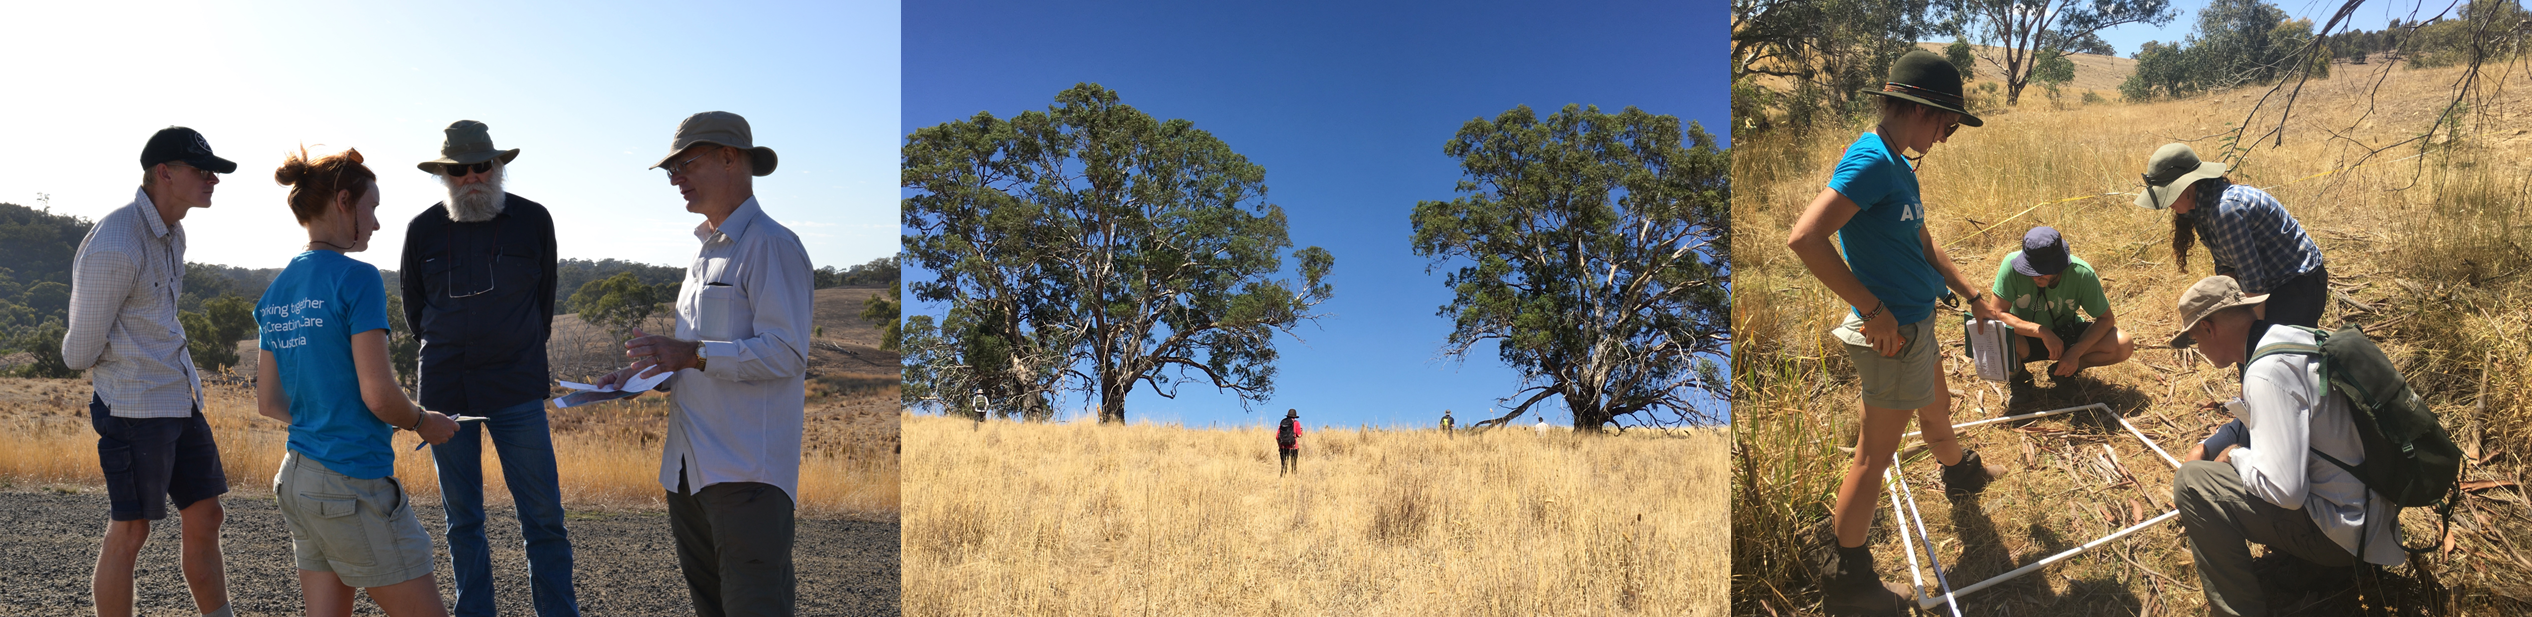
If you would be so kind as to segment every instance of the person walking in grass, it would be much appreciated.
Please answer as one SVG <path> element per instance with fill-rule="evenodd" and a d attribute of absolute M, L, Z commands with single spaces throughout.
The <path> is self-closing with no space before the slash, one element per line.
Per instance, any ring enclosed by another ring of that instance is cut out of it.
<path fill-rule="evenodd" d="M 1956 442 L 1949 413 L 1951 403 L 1934 334 L 1936 296 L 1947 288 L 1967 297 L 1972 315 L 1991 320 L 1999 316 L 1984 294 L 1963 278 L 1928 232 L 1915 164 L 1962 126 L 1979 127 L 1983 121 L 1963 109 L 1961 79 L 1955 67 L 1931 52 L 1917 49 L 1896 60 L 1882 89 L 1865 92 L 1876 97 L 1879 122 L 1846 150 L 1829 182 L 1797 219 L 1787 244 L 1814 277 L 1852 308 L 1832 333 L 1844 344 L 1862 382 L 1862 419 L 1857 446 L 1838 491 L 1831 518 L 1835 553 L 1824 583 L 1824 606 L 1832 613 L 1896 611 L 1906 588 L 1880 582 L 1865 541 L 1884 473 L 1911 418 L 1917 420 L 1927 446 L 1941 465 L 1946 492 L 1959 497 L 1978 493 L 2004 469 L 1983 463 L 1977 453 Z"/>
<path fill-rule="evenodd" d="M 656 164 L 685 198 L 686 209 L 706 219 L 693 230 L 701 245 L 676 298 L 674 336 L 637 335 L 624 345 L 634 365 L 601 378 L 601 385 L 614 385 L 643 374 L 674 373 L 654 389 L 670 392 L 671 408 L 660 473 L 680 565 L 699 616 L 789 616 L 796 610 L 796 578 L 792 555 L 805 414 L 805 371 L 812 314 L 812 267 L 798 236 L 766 213 L 753 192 L 752 178 L 773 173 L 778 160 L 772 148 L 754 146 L 748 121 L 736 114 L 715 111 L 693 114 L 678 126 L 669 155 Z"/>
<path fill-rule="evenodd" d="M 1446 409 L 1440 421 L 1440 427 L 1447 437 L 1454 437 L 1455 422 L 1451 415 L 1451 411 Z"/>
<path fill-rule="evenodd" d="M 2187 144 L 2171 143 L 2152 153 L 2144 178 L 2145 188 L 2134 203 L 2143 208 L 2172 210 L 2174 264 L 2186 274 L 2189 250 L 2203 240 L 2217 274 L 2233 278 L 2247 294 L 2269 296 L 2265 317 L 2254 326 L 2254 341 L 2275 323 L 2317 328 L 2328 301 L 2328 272 L 2322 251 L 2285 207 L 2266 191 L 2230 182 L 2223 163 L 2202 161 Z"/>
<path fill-rule="evenodd" d="M 2119 329 L 2098 276 L 2088 262 L 2071 255 L 2065 240 L 2055 228 L 2042 226 L 2032 229 L 2023 237 L 2023 249 L 2008 256 L 1998 268 L 1989 298 L 1990 308 L 2016 334 L 2011 352 L 2014 365 L 2043 360 L 2055 361 L 2049 372 L 2056 377 L 2071 377 L 2086 368 L 2116 364 L 2131 357 L 2134 345 L 2127 334 Z M 2093 321 L 2081 320 L 2078 310 L 2093 317 Z"/>
<path fill-rule="evenodd" d="M 2326 388 L 2318 376 L 2318 357 L 2290 352 L 2252 358 L 2253 350 L 2279 345 L 2317 345 L 2318 337 L 2302 328 L 2257 329 L 2274 295 L 2246 295 L 2232 277 L 2214 276 L 2199 280 L 2177 302 L 2182 331 L 2170 344 L 2178 349 L 2195 345 L 2217 367 L 2246 364 L 2238 412 L 2247 436 L 2212 448 L 2211 456 L 2194 455 L 2175 472 L 2172 492 L 2211 614 L 2223 615 L 2265 615 L 2268 603 L 2254 572 L 2250 541 L 2325 567 L 2350 567 L 2361 561 L 2387 567 L 2404 562 L 2395 502 L 2369 489 L 2350 469 L 2365 463 L 2365 450 L 2344 388 Z"/>
<path fill-rule="evenodd" d="M 150 137 L 139 158 L 146 173 L 134 200 L 97 220 L 76 251 L 62 357 L 69 369 L 88 370 L 94 387 L 89 410 L 109 499 L 109 520 L 91 582 L 94 605 L 100 617 L 132 616 L 135 602 L 134 570 L 152 522 L 165 519 L 170 498 L 181 515 L 181 570 L 200 614 L 222 617 L 232 614 L 219 539 L 225 513 L 217 497 L 229 491 L 216 444 L 203 414 L 200 378 L 190 358 L 177 307 L 183 289 L 186 235 L 180 223 L 191 208 L 209 208 L 219 174 L 233 173 L 237 164 L 216 156 L 196 130 L 169 126 Z"/>
<path fill-rule="evenodd" d="M 1297 471 L 1297 449 L 1302 432 L 1302 428 L 1297 419 L 1297 409 L 1288 409 L 1287 415 L 1279 424 L 1276 440 L 1279 452 L 1279 475 L 1286 475 Z"/>
<path fill-rule="evenodd" d="M 566 617 L 579 615 L 573 581 L 574 560 L 560 499 L 557 463 L 544 403 L 550 379 L 546 347 L 555 310 L 557 258 L 554 224 L 542 205 L 503 190 L 506 168 L 521 151 L 496 149 L 484 123 L 462 119 L 446 127 L 440 157 L 417 165 L 445 186 L 448 198 L 415 216 L 409 223 L 401 254 L 403 316 L 421 343 L 417 395 L 427 408 L 487 419 L 461 427 L 451 441 L 432 449 L 444 506 L 455 593 L 455 614 L 466 617 L 495 615 L 492 563 L 486 535 L 482 472 L 484 436 L 491 438 L 524 540 L 534 611 L 541 617 Z"/>
<path fill-rule="evenodd" d="M 356 149 L 310 161 L 303 149 L 276 170 L 276 181 L 291 188 L 288 199 L 292 213 L 306 231 L 307 245 L 264 291 L 254 315 L 260 330 L 256 386 L 258 414 L 289 423 L 286 455 L 274 480 L 275 497 L 291 539 L 306 610 L 310 616 L 341 617 L 352 613 L 356 589 L 365 590 L 373 603 L 392 617 L 439 617 L 447 614 L 434 579 L 432 541 L 418 522 L 408 497 L 393 476 L 396 453 L 391 439 L 397 430 L 415 430 L 426 443 L 446 443 L 457 431 L 457 422 L 444 414 L 422 410 L 403 395 L 387 354 L 388 310 L 379 269 L 346 256 L 367 249 L 380 197 L 375 176 Z"/>

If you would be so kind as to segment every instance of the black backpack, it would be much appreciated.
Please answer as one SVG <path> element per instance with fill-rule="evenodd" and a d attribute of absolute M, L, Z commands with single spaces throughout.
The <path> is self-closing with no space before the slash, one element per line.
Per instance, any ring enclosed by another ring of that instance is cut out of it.
<path fill-rule="evenodd" d="M 1289 449 L 1293 448 L 1297 441 L 1297 435 L 1294 429 L 1297 421 L 1293 419 L 1287 418 L 1280 424 L 1277 437 L 1277 443 L 1280 448 Z"/>
<path fill-rule="evenodd" d="M 2434 412 L 2415 394 L 2391 360 L 2354 324 L 2334 332 L 2298 326 L 2277 325 L 2310 331 L 2319 345 L 2275 344 L 2259 347 L 2251 361 L 2275 354 L 2313 355 L 2320 359 L 2321 396 L 2327 396 L 2333 387 L 2347 397 L 2355 427 L 2366 456 L 2364 462 L 2353 466 L 2313 449 L 2313 453 L 2354 475 L 2370 489 L 2403 507 L 2436 506 L 2446 517 L 2457 495 L 2463 455 Z"/>

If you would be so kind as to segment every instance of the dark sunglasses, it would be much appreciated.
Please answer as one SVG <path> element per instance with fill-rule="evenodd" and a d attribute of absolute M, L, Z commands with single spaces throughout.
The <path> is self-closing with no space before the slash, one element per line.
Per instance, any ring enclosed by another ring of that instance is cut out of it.
<path fill-rule="evenodd" d="M 487 172 L 491 166 L 491 161 L 483 161 L 471 165 L 449 164 L 444 164 L 443 169 L 445 174 L 452 177 L 463 177 L 468 175 Z"/>
<path fill-rule="evenodd" d="M 1946 139 L 1950 138 L 1963 124 L 1959 122 L 1954 122 L 1946 126 L 1943 132 L 1943 137 Z"/>

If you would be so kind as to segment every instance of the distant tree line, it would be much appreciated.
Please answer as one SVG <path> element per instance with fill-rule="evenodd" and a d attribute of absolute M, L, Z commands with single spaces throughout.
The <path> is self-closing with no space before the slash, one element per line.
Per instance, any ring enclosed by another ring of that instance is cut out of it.
<path fill-rule="evenodd" d="M 0 359 L 27 353 L 13 361 L 0 360 L 0 374 L 31 377 L 75 377 L 60 355 L 60 343 L 65 336 L 72 267 L 78 246 L 94 223 L 88 220 L 9 203 L 0 203 Z M 211 375 L 240 362 L 235 343 L 257 335 L 252 306 L 282 269 L 254 268 L 188 262 L 184 276 L 184 292 L 178 300 L 179 320 L 189 335 L 188 348 L 199 370 Z M 617 260 L 562 259 L 557 268 L 557 304 L 566 313 L 584 304 L 576 298 L 585 285 L 612 280 L 587 302 L 595 303 L 612 293 L 619 296 L 590 320 L 594 323 L 620 323 L 640 300 L 643 316 L 656 312 L 658 304 L 672 301 L 685 269 Z M 400 277 L 395 270 L 381 269 L 391 323 L 390 356 L 409 384 L 418 360 L 419 344 L 403 319 Z M 821 267 L 813 276 L 818 287 L 894 285 L 898 272 L 894 255 L 847 268 Z"/>
<path fill-rule="evenodd" d="M 2378 31 L 2351 30 L 2318 36 L 2310 19 L 2289 19 L 2280 7 L 2256 0 L 2215 0 L 2199 13 L 2198 26 L 2179 43 L 2147 42 L 2136 52 L 2137 68 L 2121 88 L 2122 97 L 2132 101 L 2190 97 L 2201 93 L 2301 76 L 2307 67 L 2312 78 L 2328 78 L 2332 60 L 2364 65 L 2376 58 L 2405 62 L 2407 68 L 2430 68 L 2514 57 L 2522 50 L 2527 15 L 2518 0 L 2474 0 L 2460 6 L 2454 19 L 2442 16 L 2416 21 L 2394 20 Z"/>

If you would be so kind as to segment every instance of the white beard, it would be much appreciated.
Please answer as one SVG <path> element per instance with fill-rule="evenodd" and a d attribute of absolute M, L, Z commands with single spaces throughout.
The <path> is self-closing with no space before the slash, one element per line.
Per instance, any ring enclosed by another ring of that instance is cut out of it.
<path fill-rule="evenodd" d="M 506 170 L 497 161 L 488 172 L 487 180 L 469 185 L 454 185 L 454 180 L 443 174 L 440 179 L 449 191 L 445 202 L 448 217 L 455 222 L 476 222 L 487 221 L 501 214 L 506 204 L 506 194 L 502 188 Z"/>

